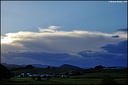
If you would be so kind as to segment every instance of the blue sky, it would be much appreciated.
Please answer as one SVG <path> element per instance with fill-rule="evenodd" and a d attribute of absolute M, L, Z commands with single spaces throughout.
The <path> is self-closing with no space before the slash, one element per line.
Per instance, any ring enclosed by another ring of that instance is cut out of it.
<path fill-rule="evenodd" d="M 28 31 L 36 31 L 38 30 L 37 27 L 47 27 L 51 25 L 59 26 L 63 26 L 62 27 L 60 30 L 84 30 L 96 31 L 107 32 L 114 32 L 118 30 L 116 29 L 123 29 L 127 27 L 127 7 L 126 9 L 127 3 L 124 2 L 120 3 L 111 3 L 107 1 L 75 1 L 30 1 L 2 1 L 1 5 L 1 15 L 2 21 L 1 19 L 2 30 L 2 34 L 8 33 L 9 32 Z"/>
<path fill-rule="evenodd" d="M 1 56 L 1 61 L 5 63 L 20 64 L 36 64 L 53 65 L 58 66 L 64 64 L 70 64 L 82 67 L 93 67 L 97 65 L 112 66 L 127 66 L 127 9 L 127 3 L 125 2 L 118 3 L 114 3 L 106 1 L 75 1 L 35 1 L 2 1 L 1 4 L 1 47 L 2 51 Z"/>

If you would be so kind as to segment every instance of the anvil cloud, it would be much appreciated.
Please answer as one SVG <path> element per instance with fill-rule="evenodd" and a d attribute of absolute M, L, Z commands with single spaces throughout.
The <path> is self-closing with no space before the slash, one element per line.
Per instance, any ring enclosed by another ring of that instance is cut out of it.
<path fill-rule="evenodd" d="M 69 59 L 71 61 L 70 59 L 81 58 L 82 58 L 86 57 L 80 54 L 79 53 L 83 51 L 89 50 L 93 52 L 99 52 L 103 51 L 105 53 L 110 51 L 109 48 L 110 47 L 115 49 L 115 46 L 113 46 L 113 48 L 108 44 L 116 44 L 123 41 L 127 40 L 127 33 L 125 32 L 123 32 L 107 33 L 98 32 L 81 30 L 65 31 L 59 31 L 56 29 L 61 27 L 57 26 L 48 26 L 50 27 L 43 29 L 41 28 L 40 27 L 38 32 L 30 32 L 22 31 L 14 33 L 8 33 L 3 36 L 1 36 L 2 40 L 1 39 L 2 52 L 4 55 L 2 55 L 3 62 L 6 61 L 7 55 L 5 57 L 5 53 L 6 54 L 11 51 L 12 52 L 16 53 L 17 52 L 29 52 L 27 51 L 40 52 L 38 51 L 49 53 L 54 53 L 52 54 L 59 53 L 66 54 L 65 59 Z M 36 59 L 32 56 L 31 58 L 28 54 L 24 55 L 20 54 L 20 59 L 26 60 L 30 59 L 32 64 L 32 62 L 40 61 L 39 60 L 39 58 Z M 48 61 L 48 59 L 43 56 L 43 59 Z M 16 59 L 16 57 L 17 56 L 12 55 L 12 57 L 14 56 Z M 118 50 L 121 50 L 119 47 Z M 39 56 L 40 58 L 42 57 L 40 56 Z M 117 37 L 114 36 L 119 36 Z M 125 48 L 124 50 L 126 50 Z M 105 55 L 104 53 L 103 55 Z M 24 56 L 26 57 L 23 57 Z"/>
<path fill-rule="evenodd" d="M 98 50 L 102 50 L 99 48 L 108 44 L 113 44 L 121 41 L 126 39 L 127 37 L 126 33 L 122 32 L 118 32 L 111 34 L 104 33 L 98 32 L 93 32 L 81 30 L 67 31 L 58 31 L 55 29 L 59 27 L 55 26 L 51 26 L 47 28 L 49 29 L 40 29 L 40 31 L 38 32 L 26 32 L 22 31 L 15 33 L 8 33 L 4 35 L 6 36 L 2 36 L 1 45 L 2 43 L 2 50 L 36 50 L 42 50 L 48 52 L 56 52 L 71 53 L 75 53 L 86 50 L 93 50 L 97 51 Z M 118 38 L 114 38 L 115 35 L 117 35 L 120 37 Z"/>

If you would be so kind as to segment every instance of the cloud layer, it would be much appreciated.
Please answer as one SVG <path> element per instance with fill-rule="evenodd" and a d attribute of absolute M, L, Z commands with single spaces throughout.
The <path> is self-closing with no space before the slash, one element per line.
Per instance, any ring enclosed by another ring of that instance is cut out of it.
<path fill-rule="evenodd" d="M 66 32 L 68 31 L 59 31 L 55 30 L 59 27 L 55 26 L 52 26 L 48 27 L 47 32 L 46 29 L 40 29 L 40 31 L 38 32 L 24 32 L 10 33 L 4 35 L 6 36 L 2 36 L 2 50 L 42 50 L 48 52 L 56 52 L 71 53 L 75 53 L 86 50 L 101 50 L 100 47 L 105 46 L 107 44 L 113 44 L 126 39 L 127 38 L 126 33 L 121 32 L 117 33 L 110 34 L 98 32 L 83 31 L 77 30 Z M 112 37 L 116 35 L 120 36 L 116 38 Z"/>
<path fill-rule="evenodd" d="M 91 66 L 91 61 L 93 65 L 94 64 L 93 60 L 97 60 L 97 64 L 99 62 L 97 58 L 98 58 L 102 59 L 102 55 L 103 57 L 103 61 L 106 57 L 106 61 L 107 60 L 106 56 L 117 56 L 116 58 L 114 57 L 110 57 L 114 60 L 115 59 L 117 58 L 117 61 L 121 55 L 126 55 L 126 48 L 124 48 L 126 45 L 127 36 L 126 32 L 119 32 L 108 34 L 109 33 L 95 32 L 88 31 L 82 30 L 64 31 L 60 31 L 56 30 L 61 27 L 58 26 L 50 26 L 47 28 L 39 28 L 39 32 L 26 32 L 22 31 L 15 33 L 10 33 L 6 34 L 3 36 L 1 36 L 2 40 L 1 39 L 2 53 L 2 59 L 3 63 L 4 61 L 12 63 L 13 59 L 16 59 L 22 62 L 25 60 L 30 60 L 30 62 L 28 63 L 44 62 L 46 65 L 48 62 L 52 64 L 57 64 L 56 61 L 61 63 L 67 62 L 72 63 L 70 62 L 80 64 L 79 61 L 83 61 L 82 65 L 85 62 L 87 65 L 87 61 Z M 119 53 L 118 52 L 123 54 L 118 55 L 115 53 Z M 11 57 L 10 61 L 7 60 L 10 58 L 11 55 Z M 95 53 L 100 52 L 97 54 Z M 91 52 L 90 53 L 90 54 L 87 53 Z M 124 58 L 125 56 L 121 58 Z M 88 50 L 89 52 L 86 51 Z"/>

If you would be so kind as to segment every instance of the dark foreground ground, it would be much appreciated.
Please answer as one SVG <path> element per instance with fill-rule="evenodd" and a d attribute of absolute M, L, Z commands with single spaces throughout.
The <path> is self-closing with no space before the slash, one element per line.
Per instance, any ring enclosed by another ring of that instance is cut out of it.
<path fill-rule="evenodd" d="M 79 75 L 75 75 L 75 76 L 73 75 L 68 78 L 52 78 L 49 80 L 48 80 L 45 78 L 41 78 L 41 80 L 36 80 L 38 79 L 33 80 L 32 78 L 12 78 L 8 80 L 2 80 L 0 85 L 127 85 L 128 80 L 127 77 L 127 69 L 121 69 L 123 70 L 119 69 L 120 70 L 115 69 L 117 70 L 108 70 L 96 71 L 92 71 L 92 72 L 85 70 L 87 71 L 83 71 L 83 74 Z M 19 70 L 16 72 L 20 72 Z M 23 70 L 22 71 L 23 73 Z"/>
<path fill-rule="evenodd" d="M 35 80 L 33 80 L 30 78 L 13 78 L 9 80 L 5 80 L 4 82 L 1 82 L 1 85 L 103 85 L 101 83 L 102 79 L 98 78 L 82 78 L 78 79 L 68 78 L 62 78 L 64 79 L 60 78 L 54 78 L 49 80 L 43 79 L 39 81 Z M 118 82 L 115 84 L 111 84 L 114 85 L 127 85 L 127 78 L 117 78 L 119 79 L 114 79 L 114 81 Z M 108 85 L 112 85 L 110 84 L 105 84 Z"/>

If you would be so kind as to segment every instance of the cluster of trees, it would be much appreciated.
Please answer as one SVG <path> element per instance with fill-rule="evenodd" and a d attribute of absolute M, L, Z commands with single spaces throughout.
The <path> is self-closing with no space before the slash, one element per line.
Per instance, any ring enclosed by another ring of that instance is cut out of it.
<path fill-rule="evenodd" d="M 119 83 L 114 80 L 114 78 L 113 78 L 109 75 L 105 75 L 102 80 L 101 79 L 100 85 L 123 85 Z"/>
<path fill-rule="evenodd" d="M 0 80 L 5 79 L 10 79 L 12 77 L 12 73 L 11 70 L 7 69 L 4 65 L 0 64 Z M 31 65 L 27 65 L 24 69 L 32 69 L 35 68 Z M 16 68 L 18 69 L 22 69 L 24 68 Z"/>
<path fill-rule="evenodd" d="M 97 65 L 99 66 L 95 66 L 94 69 L 102 69 L 107 68 L 101 65 Z"/>
<path fill-rule="evenodd" d="M 26 69 L 33 69 L 34 67 L 32 65 L 28 65 L 27 64 Z"/>
<path fill-rule="evenodd" d="M 11 73 L 12 75 L 11 71 L 1 64 L 0 65 L 0 80 L 5 79 L 10 79 L 11 77 Z"/>

